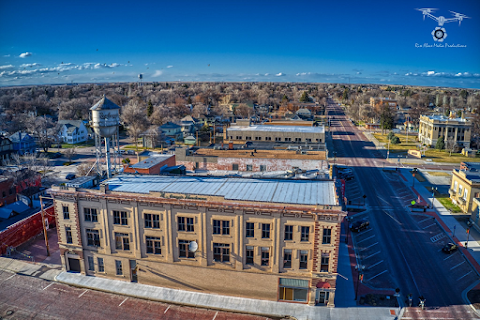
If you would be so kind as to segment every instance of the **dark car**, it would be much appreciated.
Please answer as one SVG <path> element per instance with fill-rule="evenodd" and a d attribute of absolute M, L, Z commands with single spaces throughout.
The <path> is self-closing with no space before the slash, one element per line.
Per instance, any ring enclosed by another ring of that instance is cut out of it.
<path fill-rule="evenodd" d="M 369 225 L 369 221 L 364 219 L 357 221 L 353 223 L 350 227 L 350 230 L 356 232 L 360 232 L 361 230 L 366 229 Z"/>
<path fill-rule="evenodd" d="M 70 180 L 72 180 L 76 178 L 75 174 L 71 173 L 67 174 L 67 176 L 66 174 L 65 179 Z"/>
<path fill-rule="evenodd" d="M 55 153 L 50 155 L 50 158 L 55 159 L 60 158 L 62 157 L 62 153 L 58 152 Z"/>
<path fill-rule="evenodd" d="M 458 246 L 456 244 L 452 243 L 447 243 L 442 249 L 443 252 L 451 254 L 449 253 L 451 253 L 457 250 L 458 248 Z"/>

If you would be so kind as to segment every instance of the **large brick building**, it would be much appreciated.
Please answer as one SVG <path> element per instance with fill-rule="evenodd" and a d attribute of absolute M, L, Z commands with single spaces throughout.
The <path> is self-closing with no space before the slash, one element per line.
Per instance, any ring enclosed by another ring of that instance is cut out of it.
<path fill-rule="evenodd" d="M 213 171 L 217 170 L 234 171 L 239 171 L 266 172 L 290 170 L 296 168 L 304 170 L 318 170 L 323 171 L 328 170 L 328 164 L 325 151 L 313 151 L 307 150 L 303 151 L 285 150 L 253 150 L 247 149 L 225 150 L 218 150 L 206 148 L 195 149 L 189 148 L 176 148 L 176 156 L 177 164 L 185 166 L 187 170 L 204 170 Z"/>
<path fill-rule="evenodd" d="M 440 137 L 444 136 L 444 141 L 451 140 L 459 146 L 469 148 L 470 146 L 472 122 L 464 118 L 455 118 L 452 113 L 448 118 L 442 115 L 433 115 L 429 116 L 421 115 L 420 120 L 418 138 L 420 142 L 434 148 Z"/>
<path fill-rule="evenodd" d="M 345 215 L 338 201 L 333 181 L 305 181 L 149 176 L 122 175 L 105 181 L 98 189 L 80 189 L 54 186 L 51 191 L 57 216 L 59 244 L 63 266 L 67 270 L 89 275 L 182 289 L 261 299 L 333 306 L 335 291 L 341 223 Z"/>

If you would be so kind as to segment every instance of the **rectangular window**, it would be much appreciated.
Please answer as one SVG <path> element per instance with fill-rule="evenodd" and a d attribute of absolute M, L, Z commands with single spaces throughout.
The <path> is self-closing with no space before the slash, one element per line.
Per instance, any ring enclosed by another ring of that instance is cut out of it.
<path fill-rule="evenodd" d="M 253 169 L 252 165 L 246 165 L 246 171 L 252 171 Z"/>
<path fill-rule="evenodd" d="M 113 211 L 114 223 L 114 224 L 121 225 L 128 225 L 128 216 L 127 212 L 123 211 Z"/>
<path fill-rule="evenodd" d="M 228 262 L 231 260 L 229 259 L 230 253 L 230 246 L 229 244 L 217 243 L 213 243 L 214 259 L 215 262 Z"/>
<path fill-rule="evenodd" d="M 229 235 L 230 233 L 230 228 L 229 221 L 215 220 L 213 220 L 213 234 Z"/>
<path fill-rule="evenodd" d="M 160 228 L 160 222 L 159 224 L 160 218 L 159 220 L 159 215 L 155 214 L 144 214 L 145 228 L 156 228 L 156 229 Z"/>
<path fill-rule="evenodd" d="M 87 257 L 88 261 L 88 269 L 89 271 L 93 271 L 95 270 L 94 267 L 94 258 L 91 256 L 89 256 Z"/>
<path fill-rule="evenodd" d="M 480 198 L 480 192 L 476 192 L 478 193 L 475 193 L 474 197 L 476 198 Z"/>
<path fill-rule="evenodd" d="M 300 260 L 299 269 L 307 269 L 308 265 L 308 251 L 304 250 L 300 251 Z"/>
<path fill-rule="evenodd" d="M 454 187 L 453 191 L 456 192 L 457 190 L 458 182 L 456 181 L 454 181 Z"/>
<path fill-rule="evenodd" d="M 185 218 L 186 217 L 177 217 L 178 231 L 186 231 Z"/>
<path fill-rule="evenodd" d="M 254 230 L 255 224 L 250 222 L 247 222 L 246 225 L 246 237 L 254 237 Z"/>
<path fill-rule="evenodd" d="M 129 234 L 121 233 L 115 233 L 115 237 L 116 249 L 119 250 L 130 250 L 129 247 Z"/>
<path fill-rule="evenodd" d="M 323 237 L 322 244 L 330 244 L 331 242 L 331 229 L 328 229 L 324 228 L 323 231 Z"/>
<path fill-rule="evenodd" d="M 64 219 L 69 219 L 69 207 L 67 206 L 63 206 L 63 215 Z"/>
<path fill-rule="evenodd" d="M 311 143 L 311 139 L 307 138 L 306 141 L 306 142 Z"/>
<path fill-rule="evenodd" d="M 291 138 L 285 138 L 285 140 L 284 138 L 285 142 L 290 142 L 291 140 Z"/>
<path fill-rule="evenodd" d="M 102 272 L 106 271 L 104 269 L 104 262 L 103 258 L 97 258 L 98 268 L 98 272 Z"/>
<path fill-rule="evenodd" d="M 123 275 L 122 264 L 123 263 L 119 260 L 115 260 L 116 270 L 116 275 Z"/>
<path fill-rule="evenodd" d="M 161 254 L 161 248 L 160 239 L 161 238 L 157 237 L 146 236 L 146 252 L 148 253 L 157 254 Z"/>
<path fill-rule="evenodd" d="M 194 218 L 186 218 L 186 231 L 189 232 L 194 232 Z"/>
<path fill-rule="evenodd" d="M 268 266 L 269 264 L 269 252 L 270 248 L 266 247 L 262 247 L 261 250 L 261 265 L 264 266 Z"/>
<path fill-rule="evenodd" d="M 266 165 L 260 165 L 260 171 L 262 172 L 266 171 Z"/>
<path fill-rule="evenodd" d="M 271 141 L 272 140 L 271 137 L 265 137 L 266 142 L 267 141 Z"/>
<path fill-rule="evenodd" d="M 301 241 L 309 241 L 309 227 L 307 226 L 302 226 L 301 229 Z"/>
<path fill-rule="evenodd" d="M 247 246 L 246 249 L 246 264 L 249 265 L 253 265 L 254 263 L 254 247 L 250 246 Z"/>
<path fill-rule="evenodd" d="M 321 257 L 321 266 L 320 271 L 323 272 L 328 272 L 329 270 L 329 256 L 325 256 L 327 255 Z"/>
<path fill-rule="evenodd" d="M 261 137 L 255 137 L 256 142 L 257 141 L 260 141 L 261 139 Z"/>
<path fill-rule="evenodd" d="M 178 240 L 179 242 L 179 257 L 182 258 L 195 258 L 195 253 L 188 250 L 189 245 L 190 241 L 186 240 Z"/>
<path fill-rule="evenodd" d="M 152 228 L 153 224 L 152 219 L 152 214 L 144 214 L 144 227 L 147 228 Z"/>
<path fill-rule="evenodd" d="M 466 189 L 464 189 L 464 194 L 463 199 L 466 201 L 468 197 L 468 190 Z"/>
<path fill-rule="evenodd" d="M 94 222 L 98 222 L 97 209 L 93 208 L 84 208 L 84 211 L 85 221 Z"/>
<path fill-rule="evenodd" d="M 246 140 L 252 140 L 252 138 L 248 136 L 247 135 Z"/>
<path fill-rule="evenodd" d="M 285 231 L 284 240 L 293 240 L 293 226 L 291 225 L 285 225 Z"/>
<path fill-rule="evenodd" d="M 72 236 L 71 227 L 65 227 L 66 237 L 66 242 L 69 243 L 73 243 Z"/>
<path fill-rule="evenodd" d="M 292 250 L 290 249 L 285 249 L 284 252 L 284 258 L 283 260 L 284 264 L 284 268 L 291 268 L 291 262 Z"/>
<path fill-rule="evenodd" d="M 296 143 L 297 142 L 301 142 L 303 140 L 300 138 L 295 138 Z"/>
<path fill-rule="evenodd" d="M 242 140 L 242 136 L 236 136 L 237 141 L 238 140 Z"/>
<path fill-rule="evenodd" d="M 86 229 L 87 239 L 87 245 L 90 246 L 99 247 L 100 245 L 100 241 L 99 232 L 98 230 L 90 229 Z"/>
<path fill-rule="evenodd" d="M 266 223 L 262 224 L 262 238 L 266 239 L 270 238 L 270 224 L 264 224 Z"/>
<path fill-rule="evenodd" d="M 276 142 L 280 142 L 281 140 L 281 138 L 280 137 L 276 137 L 275 140 Z"/>
<path fill-rule="evenodd" d="M 232 163 L 232 170 L 234 171 L 238 171 L 238 164 L 234 163 L 233 165 Z"/>

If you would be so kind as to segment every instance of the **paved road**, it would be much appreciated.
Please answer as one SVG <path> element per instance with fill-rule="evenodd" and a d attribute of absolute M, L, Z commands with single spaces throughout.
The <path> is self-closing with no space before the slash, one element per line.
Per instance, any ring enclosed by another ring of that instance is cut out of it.
<path fill-rule="evenodd" d="M 349 157 L 349 164 L 353 167 L 357 178 L 367 199 L 367 204 L 370 209 L 367 214 L 378 241 L 376 253 L 385 259 L 385 270 L 378 270 L 391 276 L 394 286 L 401 289 L 401 300 L 405 300 L 407 294 L 412 293 L 414 304 L 418 303 L 419 296 L 425 296 L 428 307 L 437 307 L 460 306 L 455 308 L 449 308 L 454 318 L 461 319 L 469 319 L 473 316 L 466 307 L 460 307 L 464 304 L 461 294 L 465 289 L 477 279 L 476 273 L 472 271 L 468 263 L 462 263 L 458 266 L 446 266 L 444 254 L 438 250 L 438 243 L 432 242 L 430 232 L 419 225 L 419 221 L 405 207 L 408 203 L 407 199 L 397 197 L 397 190 L 391 187 L 391 182 L 383 171 L 384 161 L 363 134 L 346 119 L 341 108 L 335 105 L 330 105 L 327 112 L 335 117 L 332 123 L 331 132 L 335 146 L 344 157 Z"/>
<path fill-rule="evenodd" d="M 182 320 L 186 319 L 207 320 L 251 320 L 270 319 L 263 317 L 255 316 L 173 305 L 139 299 L 78 288 L 33 277 L 19 275 L 5 271 L 0 271 L 0 318 L 5 319 L 129 319 L 177 319 Z"/>

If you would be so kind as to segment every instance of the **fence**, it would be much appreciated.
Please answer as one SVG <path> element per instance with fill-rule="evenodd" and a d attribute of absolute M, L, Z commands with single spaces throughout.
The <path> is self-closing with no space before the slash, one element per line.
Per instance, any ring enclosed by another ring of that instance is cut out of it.
<path fill-rule="evenodd" d="M 17 222 L 6 229 L 0 232 L 0 255 L 5 255 L 10 248 L 15 248 L 19 246 L 40 233 L 43 232 L 42 218 L 41 211 L 40 211 L 30 216 Z M 54 227 L 56 223 L 55 216 L 54 208 L 55 207 L 51 206 L 45 209 L 45 219 L 48 219 L 48 224 L 50 227 Z"/>

